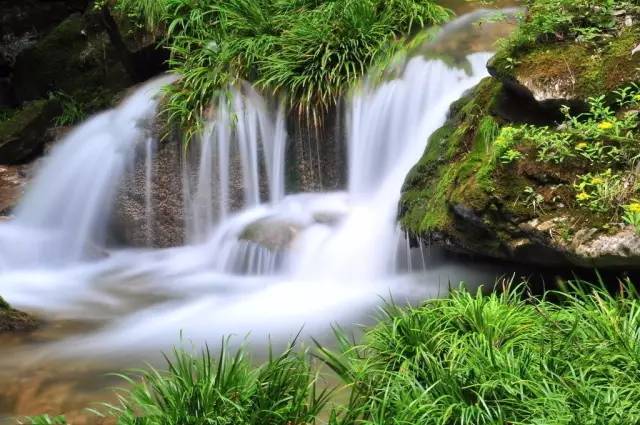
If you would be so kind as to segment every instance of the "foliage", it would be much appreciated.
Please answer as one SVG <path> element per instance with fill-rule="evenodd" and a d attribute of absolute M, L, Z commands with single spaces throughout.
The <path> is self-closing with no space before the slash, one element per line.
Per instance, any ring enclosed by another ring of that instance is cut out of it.
<path fill-rule="evenodd" d="M 640 235 L 640 202 L 635 201 L 630 204 L 624 206 L 624 213 L 623 218 L 624 222 L 634 227 L 635 232 Z"/>
<path fill-rule="evenodd" d="M 141 383 L 127 376 L 122 377 L 133 386 L 120 397 L 120 405 L 108 407 L 109 415 L 117 417 L 120 425 L 132 425 L 217 424 L 221 425 L 252 424 L 258 425 L 311 424 L 327 402 L 330 391 L 316 391 L 317 376 L 312 370 L 307 354 L 295 352 L 292 345 L 282 354 L 278 356 L 271 354 L 267 362 L 259 367 L 253 368 L 244 348 L 233 354 L 224 342 L 218 356 L 214 361 L 207 347 L 198 356 L 181 349 L 174 350 L 172 359 L 167 358 L 168 371 L 161 371 L 151 368 L 141 371 Z"/>
<path fill-rule="evenodd" d="M 354 391 L 348 405 L 332 423 L 341 425 L 406 424 L 537 424 L 596 425 L 637 423 L 640 419 L 640 376 L 635 365 L 640 357 L 637 329 L 640 324 L 640 304 L 630 284 L 618 295 L 610 295 L 601 290 L 585 291 L 572 294 L 557 294 L 562 305 L 553 304 L 545 299 L 525 298 L 523 287 L 487 296 L 462 290 L 454 291 L 448 299 L 428 301 L 421 309 L 403 309 L 393 306 L 386 306 L 384 320 L 367 334 L 361 345 L 345 344 L 339 353 L 324 350 L 324 359 Z"/>
<path fill-rule="evenodd" d="M 334 105 L 339 97 L 372 65 L 388 57 L 403 44 L 397 41 L 413 33 L 421 27 L 446 22 L 451 12 L 431 0 L 160 0 L 118 0 L 117 8 L 125 13 L 143 15 L 148 26 L 164 29 L 167 35 L 163 43 L 171 52 L 170 67 L 183 78 L 170 89 L 167 110 L 171 121 L 180 123 L 193 130 L 215 97 L 242 80 L 249 80 L 265 91 L 286 96 L 292 105 L 319 121 L 323 112 Z"/>
<path fill-rule="evenodd" d="M 575 40 L 580 43 L 592 43 L 605 41 L 617 31 L 624 23 L 616 20 L 622 10 L 624 14 L 635 15 L 640 14 L 640 5 L 631 0 L 525 0 L 528 11 L 527 16 L 522 18 L 517 31 L 507 40 L 505 48 L 515 54 L 518 50 L 525 50 L 541 43 Z"/>
<path fill-rule="evenodd" d="M 56 118 L 54 122 L 56 126 L 72 126 L 86 119 L 87 115 L 84 105 L 73 97 L 63 92 L 56 92 L 51 95 L 51 97 L 59 101 L 62 108 L 62 113 Z"/>
<path fill-rule="evenodd" d="M 51 417 L 48 415 L 42 415 L 28 419 L 28 422 L 23 422 L 26 424 L 27 423 L 30 425 L 66 425 L 67 423 L 64 417 L 62 416 Z"/>
<path fill-rule="evenodd" d="M 625 194 L 625 186 L 623 176 L 612 173 L 611 169 L 607 169 L 606 171 L 594 174 L 590 173 L 578 176 L 577 181 L 574 186 L 577 193 L 576 198 L 579 204 L 588 208 L 592 211 L 604 213 L 616 208 L 624 200 L 619 198 Z"/>

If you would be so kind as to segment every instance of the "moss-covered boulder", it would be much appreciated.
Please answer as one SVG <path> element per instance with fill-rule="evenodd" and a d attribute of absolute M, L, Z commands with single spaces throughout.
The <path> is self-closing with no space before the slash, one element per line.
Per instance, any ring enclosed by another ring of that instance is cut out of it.
<path fill-rule="evenodd" d="M 39 100 L 27 103 L 20 109 L 11 114 L 8 118 L 0 122 L 0 164 L 17 164 L 32 159 L 34 155 L 39 154 L 48 140 L 47 130 L 54 125 L 55 118 L 62 112 L 59 102 L 53 98 L 45 100 Z"/>
<path fill-rule="evenodd" d="M 7 302 L 0 296 L 0 334 L 4 333 L 27 332 L 35 330 L 39 324 L 37 320 L 29 315 L 18 311 L 11 308 Z"/>
<path fill-rule="evenodd" d="M 582 2 L 563 0 L 528 0 L 530 10 L 519 30 L 504 46 L 488 65 L 489 73 L 510 88 L 530 94 L 538 101 L 555 100 L 559 99 L 583 101 L 589 97 L 607 94 L 624 84 L 637 81 L 640 76 L 640 53 L 632 53 L 640 41 L 640 8 L 636 3 L 626 0 Z"/>
<path fill-rule="evenodd" d="M 539 110 L 537 115 L 514 114 L 523 104 L 499 81 L 489 77 L 463 99 L 453 105 L 450 120 L 432 136 L 424 156 L 407 178 L 401 203 L 401 223 L 411 234 L 462 252 L 527 263 L 560 266 L 640 268 L 640 184 L 640 175 L 634 161 L 640 153 L 639 123 L 635 106 L 640 104 L 640 93 L 627 95 L 628 106 L 611 112 L 607 118 L 567 117 L 565 122 L 558 123 L 552 115 Z M 624 130 L 624 136 L 615 135 L 617 126 Z M 535 108 L 535 102 L 527 108 Z"/>
<path fill-rule="evenodd" d="M 452 107 L 449 121 L 431 137 L 424 156 L 408 176 L 403 192 L 400 217 L 403 227 L 412 234 L 458 251 L 501 259 L 544 265 L 640 269 L 640 170 L 636 164 L 640 154 L 640 54 L 632 52 L 640 42 L 640 5 L 627 0 L 583 2 L 564 0 L 526 0 L 529 12 L 514 35 L 507 40 L 488 66 L 491 76 Z"/>
<path fill-rule="evenodd" d="M 73 97 L 82 103 L 96 102 L 106 98 L 102 107 L 109 106 L 110 101 L 109 97 L 131 85 L 132 81 L 121 62 L 101 22 L 99 12 L 92 12 L 72 14 L 32 47 L 22 52 L 16 59 L 12 81 L 16 99 L 21 102 L 47 97 L 50 92 L 62 92 Z"/>

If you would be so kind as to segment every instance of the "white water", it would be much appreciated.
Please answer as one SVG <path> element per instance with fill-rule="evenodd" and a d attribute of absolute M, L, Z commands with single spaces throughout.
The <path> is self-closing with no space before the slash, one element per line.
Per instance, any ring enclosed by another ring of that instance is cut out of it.
<path fill-rule="evenodd" d="M 347 102 L 349 173 L 347 191 L 336 193 L 285 194 L 285 151 L 287 140 L 284 110 L 246 86 L 233 92 L 230 103 L 219 101 L 202 136 L 185 155 L 197 158 L 197 165 L 184 168 L 185 205 L 189 246 L 160 250 L 110 250 L 107 258 L 88 261 L 92 255 L 103 250 L 107 218 L 122 172 L 137 143 L 146 143 L 150 134 L 143 122 L 152 116 L 157 102 L 153 96 L 170 78 L 155 81 L 142 88 L 117 109 L 91 119 L 62 142 L 43 167 L 12 222 L 0 226 L 0 294 L 17 307 L 39 310 L 47 317 L 96 320 L 100 330 L 51 347 L 58 354 L 126 352 L 166 346 L 176 342 L 180 329 L 189 339 L 211 341 L 224 334 L 252 334 L 287 338 L 302 326 L 311 334 L 325 330 L 334 321 L 354 323 L 379 302 L 379 296 L 393 295 L 396 300 L 419 300 L 446 290 L 447 281 L 457 282 L 470 275 L 464 266 L 450 267 L 429 256 L 428 247 L 410 250 L 395 221 L 402 182 L 424 151 L 429 135 L 443 123 L 449 105 L 485 76 L 488 54 L 470 55 L 471 73 L 419 57 L 410 60 L 397 78 L 380 85 L 365 83 Z M 145 180 L 151 189 L 153 148 L 146 144 Z M 234 211 L 232 197 L 237 180 L 242 182 L 242 209 Z M 150 211 L 151 197 L 148 193 L 144 203 Z M 248 238 L 248 229 L 258 236 Z M 276 246 L 270 246 L 275 232 Z M 153 211 L 146 218 L 153 221 Z"/>

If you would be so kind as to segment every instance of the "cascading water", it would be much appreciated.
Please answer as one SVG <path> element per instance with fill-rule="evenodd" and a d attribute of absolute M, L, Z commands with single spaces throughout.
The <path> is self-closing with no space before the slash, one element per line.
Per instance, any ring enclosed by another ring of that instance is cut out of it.
<path fill-rule="evenodd" d="M 378 295 L 418 299 L 440 291 L 439 282 L 424 284 L 428 273 L 438 273 L 424 247 L 412 250 L 396 223 L 397 206 L 404 178 L 423 153 L 428 136 L 443 123 L 449 105 L 486 75 L 485 66 L 490 54 L 476 53 L 467 57 L 468 66 L 463 70 L 418 56 L 405 63 L 394 78 L 380 84 L 366 80 L 345 103 L 346 142 L 348 154 L 348 180 L 343 192 L 285 194 L 285 155 L 288 139 L 284 107 L 263 97 L 245 83 L 215 103 L 203 134 L 182 151 L 182 179 L 188 245 L 158 250 L 107 249 L 105 239 L 108 217 L 127 163 L 134 162 L 135 149 L 144 152 L 144 178 L 147 191 L 143 200 L 148 229 L 156 218 L 151 193 L 157 154 L 149 128 L 157 103 L 156 92 L 173 78 L 165 77 L 142 87 L 118 108 L 91 119 L 70 135 L 48 159 L 17 212 L 15 220 L 0 227 L 0 293 L 14 306 L 56 313 L 58 317 L 78 319 L 90 317 L 101 322 L 99 331 L 60 343 L 57 353 L 72 345 L 74 355 L 83 351 L 132 350 L 173 344 L 180 329 L 191 339 L 210 340 L 222 334 L 289 334 L 305 323 L 305 332 L 324 329 L 331 320 L 354 320 L 379 302 Z M 464 267 L 446 270 L 448 280 L 459 281 Z"/>
<path fill-rule="evenodd" d="M 113 200 L 127 163 L 133 154 L 137 143 L 149 137 L 150 125 L 156 110 L 160 88 L 173 81 L 174 77 L 164 77 L 146 84 L 118 108 L 94 117 L 73 131 L 52 153 L 45 163 L 19 206 L 11 223 L 0 225 L 0 270 L 59 265 L 77 261 L 99 254 L 104 242 L 106 226 Z"/>

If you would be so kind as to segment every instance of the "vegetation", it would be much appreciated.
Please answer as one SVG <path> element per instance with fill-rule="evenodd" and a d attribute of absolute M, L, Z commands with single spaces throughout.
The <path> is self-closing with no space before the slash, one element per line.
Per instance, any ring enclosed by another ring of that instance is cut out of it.
<path fill-rule="evenodd" d="M 287 97 L 292 105 L 319 123 L 323 112 L 330 108 L 345 91 L 376 62 L 388 57 L 400 45 L 399 40 L 411 35 L 424 26 L 445 22 L 451 15 L 450 11 L 440 6 L 433 0 L 227 0 L 223 1 L 197 0 L 118 0 L 115 7 L 123 12 L 141 17 L 146 26 L 167 33 L 163 42 L 171 52 L 170 67 L 183 78 L 170 89 L 167 110 L 171 121 L 180 123 L 193 133 L 215 96 L 224 94 L 229 86 L 237 85 L 241 80 L 251 81 L 263 90 Z"/>
<path fill-rule="evenodd" d="M 462 289 L 453 291 L 448 298 L 429 301 L 419 308 L 400 308 L 392 304 L 384 308 L 382 321 L 367 332 L 361 344 L 352 344 L 341 331 L 336 333 L 340 348 L 336 352 L 320 347 L 318 355 L 345 383 L 350 395 L 346 404 L 328 408 L 329 391 L 316 392 L 317 377 L 312 371 L 307 353 L 295 354 L 290 347 L 283 355 L 271 358 L 262 366 L 253 369 L 242 350 L 233 355 L 224 347 L 215 362 L 207 350 L 195 357 L 177 349 L 166 372 L 150 369 L 142 373 L 142 379 L 131 381 L 133 388 L 122 396 L 122 405 L 108 410 L 122 424 L 315 424 L 320 414 L 332 425 L 379 424 L 568 424 L 630 424 L 640 422 L 640 369 L 634 366 L 640 358 L 637 330 L 640 326 L 640 303 L 633 286 L 627 282 L 614 294 L 579 283 L 570 292 L 550 293 L 541 298 L 526 295 L 525 286 L 503 288 L 500 294 L 483 295 L 481 290 L 474 294 Z"/>

